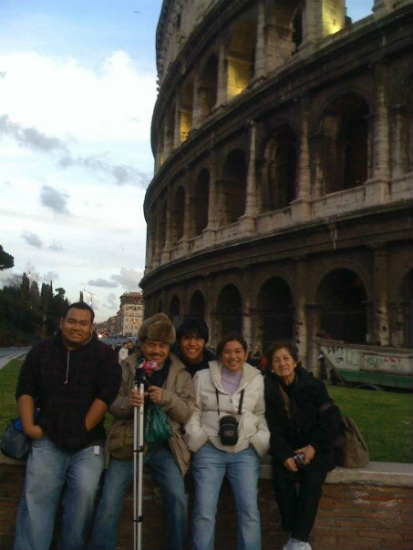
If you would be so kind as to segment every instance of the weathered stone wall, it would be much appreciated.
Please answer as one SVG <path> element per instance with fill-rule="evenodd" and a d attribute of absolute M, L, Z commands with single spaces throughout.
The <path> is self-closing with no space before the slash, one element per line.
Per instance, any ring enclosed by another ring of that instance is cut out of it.
<path fill-rule="evenodd" d="M 364 470 L 345 470 L 339 468 L 330 473 L 325 485 L 311 543 L 314 550 L 413 550 L 413 465 L 399 464 L 372 463 Z M 12 546 L 16 512 L 24 475 L 24 465 L 0 456 L 0 550 L 9 550 Z M 286 538 L 281 530 L 278 509 L 273 497 L 269 465 L 264 463 L 260 482 L 259 501 L 262 525 L 263 550 L 271 550 L 282 546 Z M 155 486 L 150 475 L 145 472 L 143 507 L 144 512 L 143 535 L 143 547 L 148 550 L 158 550 L 163 547 L 163 513 L 159 488 Z M 236 515 L 235 506 L 229 485 L 225 482 L 221 492 L 217 517 L 216 550 L 232 550 L 236 548 Z M 127 496 L 122 513 L 118 544 L 118 550 L 131 550 L 133 546 L 133 529 L 132 520 L 133 508 L 132 491 Z M 191 510 L 193 498 L 192 482 L 189 476 L 187 480 Z"/>

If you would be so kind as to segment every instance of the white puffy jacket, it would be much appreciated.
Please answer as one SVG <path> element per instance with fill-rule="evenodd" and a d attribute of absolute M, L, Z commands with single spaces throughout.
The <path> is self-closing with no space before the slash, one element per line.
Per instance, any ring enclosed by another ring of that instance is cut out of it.
<path fill-rule="evenodd" d="M 218 449 L 228 452 L 239 452 L 252 445 L 259 456 L 265 455 L 269 448 L 270 433 L 265 418 L 264 386 L 263 377 L 260 371 L 244 362 L 242 377 L 238 388 L 232 396 L 225 391 L 221 383 L 222 364 L 217 361 L 211 361 L 208 369 L 200 371 L 193 378 L 196 400 L 196 407 L 191 417 L 185 426 L 185 439 L 191 451 L 195 452 L 203 445 L 209 441 Z M 237 417 L 239 422 L 239 436 L 237 444 L 233 446 L 222 445 L 218 435 L 219 425 L 219 418 L 229 414 Z M 241 415 L 237 415 L 242 389 L 244 393 Z M 220 417 L 218 413 L 216 390 L 218 389 Z"/>

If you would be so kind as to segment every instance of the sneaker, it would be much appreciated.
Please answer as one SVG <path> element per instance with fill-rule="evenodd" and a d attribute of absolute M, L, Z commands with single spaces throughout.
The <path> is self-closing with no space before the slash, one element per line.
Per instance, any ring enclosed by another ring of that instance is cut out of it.
<path fill-rule="evenodd" d="M 312 550 L 311 545 L 307 542 L 296 539 L 291 539 L 291 543 L 292 541 L 291 547 L 287 550 Z"/>

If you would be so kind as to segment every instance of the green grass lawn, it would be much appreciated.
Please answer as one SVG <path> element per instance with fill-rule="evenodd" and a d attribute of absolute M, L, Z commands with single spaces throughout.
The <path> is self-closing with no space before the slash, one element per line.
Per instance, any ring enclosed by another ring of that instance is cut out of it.
<path fill-rule="evenodd" d="M 340 407 L 343 415 L 352 417 L 360 428 L 369 447 L 371 460 L 376 461 L 413 463 L 413 395 L 409 393 L 397 393 L 386 391 L 372 391 L 332 386 L 328 385 L 328 390 L 331 396 Z M 1 435 L 11 419 L 17 415 L 16 403 L 14 396 L 21 360 L 13 360 L 0 371 L 0 433 Z M 108 427 L 112 422 L 112 417 L 108 414 L 104 425 Z"/>
<path fill-rule="evenodd" d="M 413 395 L 409 393 L 399 393 L 382 390 L 378 391 L 372 391 L 345 387 L 327 386 L 330 395 L 340 407 L 343 416 L 349 416 L 356 422 L 363 434 L 369 449 L 371 460 L 376 461 L 413 463 Z"/>

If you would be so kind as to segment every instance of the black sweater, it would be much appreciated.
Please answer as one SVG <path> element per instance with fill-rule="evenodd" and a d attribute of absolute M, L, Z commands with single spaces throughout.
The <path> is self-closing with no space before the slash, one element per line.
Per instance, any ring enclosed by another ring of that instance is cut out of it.
<path fill-rule="evenodd" d="M 290 399 L 291 420 L 287 415 L 284 402 L 279 390 L 281 380 L 274 372 L 268 372 L 265 376 L 265 387 L 266 417 L 271 434 L 269 455 L 273 456 L 273 460 L 282 464 L 288 458 L 293 456 L 296 449 L 309 445 L 315 448 L 316 454 L 312 462 L 312 467 L 329 470 L 334 467 L 333 448 L 332 444 L 338 432 L 341 416 L 338 407 L 334 406 L 329 408 L 321 416 L 319 413 L 320 407 L 330 400 L 327 390 L 323 382 L 315 378 L 299 365 L 296 369 L 296 378 L 293 384 L 286 388 Z"/>

